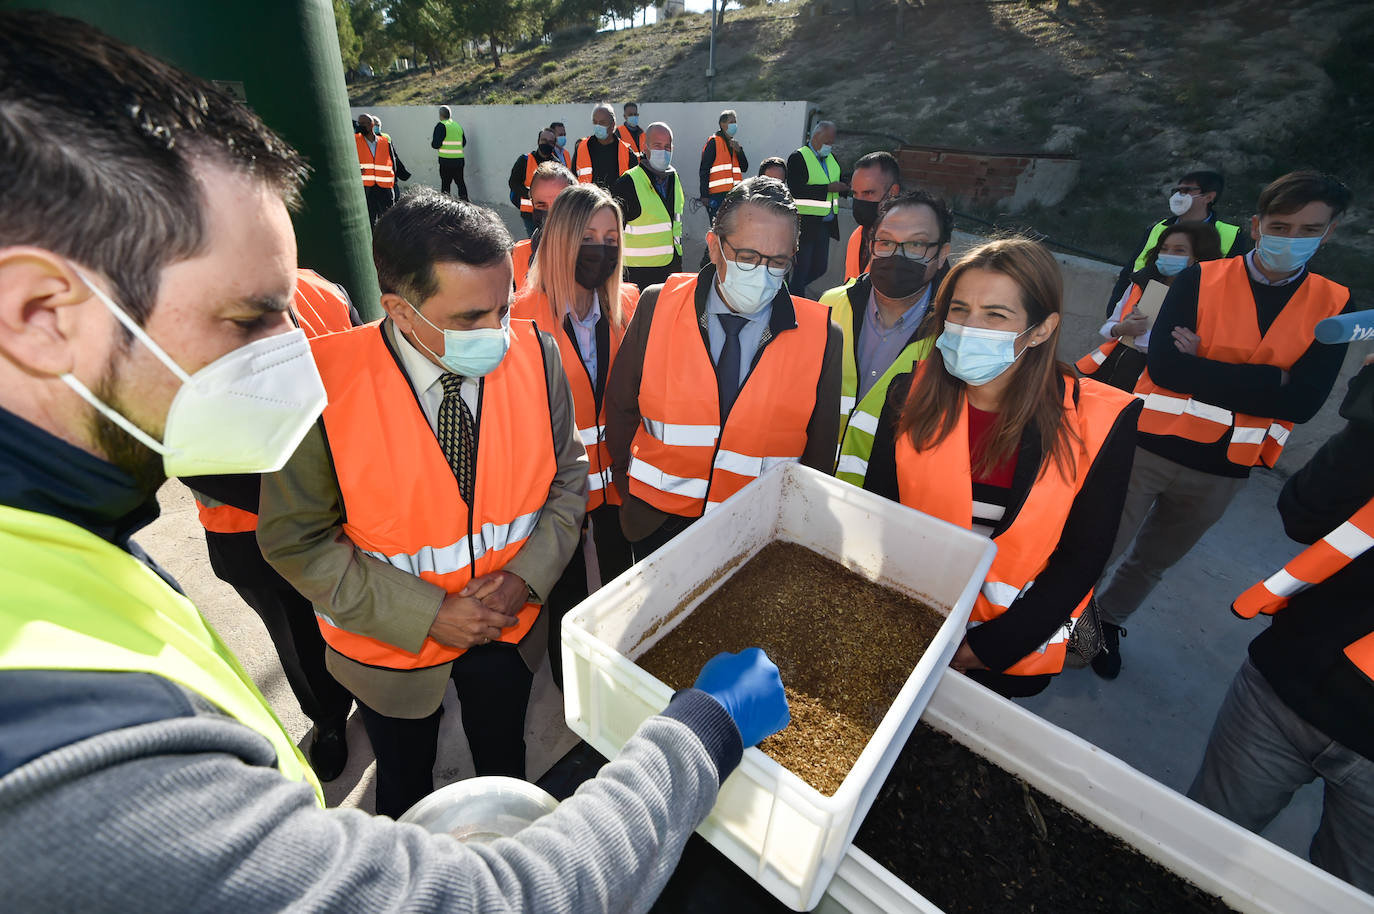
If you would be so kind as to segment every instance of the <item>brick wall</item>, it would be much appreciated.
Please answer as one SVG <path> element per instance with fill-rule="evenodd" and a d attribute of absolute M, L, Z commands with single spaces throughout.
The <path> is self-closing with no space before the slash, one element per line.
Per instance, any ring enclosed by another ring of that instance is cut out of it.
<path fill-rule="evenodd" d="M 904 186 L 923 189 L 943 196 L 953 204 L 993 206 L 1003 202 L 1011 202 L 1017 196 L 1018 180 L 1036 160 L 1041 158 L 1064 159 L 1064 156 L 1039 156 L 1030 153 L 994 152 L 931 146 L 902 146 L 895 153 L 901 168 Z"/>

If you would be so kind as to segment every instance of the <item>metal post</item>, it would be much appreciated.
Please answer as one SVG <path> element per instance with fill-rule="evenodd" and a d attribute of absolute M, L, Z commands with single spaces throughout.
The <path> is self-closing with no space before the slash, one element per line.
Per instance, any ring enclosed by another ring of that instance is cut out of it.
<path fill-rule="evenodd" d="M 715 45 L 717 21 L 717 15 L 716 0 L 712 0 L 711 19 L 708 65 L 706 73 L 708 86 L 708 101 L 714 100 L 715 54 Z"/>

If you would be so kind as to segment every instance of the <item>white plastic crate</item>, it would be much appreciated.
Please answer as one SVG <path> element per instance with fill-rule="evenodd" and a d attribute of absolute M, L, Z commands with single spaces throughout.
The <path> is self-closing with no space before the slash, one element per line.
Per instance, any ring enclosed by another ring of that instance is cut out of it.
<path fill-rule="evenodd" d="M 680 622 L 735 569 L 771 541 L 799 543 L 875 581 L 920 598 L 947 613 L 947 619 L 840 788 L 828 798 L 755 748 L 747 750 L 738 769 L 722 786 L 719 800 L 699 833 L 789 907 L 806 911 L 816 906 L 963 635 L 968 615 L 996 550 L 991 541 L 794 463 L 774 469 L 708 514 L 651 557 L 609 583 L 570 613 L 563 622 L 566 716 L 569 727 L 605 756 L 614 756 L 646 718 L 665 708 L 672 690 L 633 662 Z"/>
<path fill-rule="evenodd" d="M 1244 914 L 1350 914 L 1374 912 L 1373 897 L 1199 805 L 1098 748 L 953 671 L 946 672 L 928 705 L 923 720 L 1138 850 Z M 938 909 L 926 900 L 892 895 L 890 874 L 869 858 L 863 868 L 846 863 L 856 874 L 840 891 L 849 911 L 867 911 L 870 903 L 881 900 L 885 914 L 927 914 Z"/>

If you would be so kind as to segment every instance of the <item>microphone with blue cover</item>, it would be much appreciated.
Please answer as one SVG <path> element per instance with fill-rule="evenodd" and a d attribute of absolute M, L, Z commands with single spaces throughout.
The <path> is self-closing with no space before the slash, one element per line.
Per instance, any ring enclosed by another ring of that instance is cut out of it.
<path fill-rule="evenodd" d="M 1364 310 L 1339 315 L 1322 320 L 1315 326 L 1315 336 L 1318 341 L 1325 344 L 1336 344 L 1374 340 L 1374 310 Z"/>

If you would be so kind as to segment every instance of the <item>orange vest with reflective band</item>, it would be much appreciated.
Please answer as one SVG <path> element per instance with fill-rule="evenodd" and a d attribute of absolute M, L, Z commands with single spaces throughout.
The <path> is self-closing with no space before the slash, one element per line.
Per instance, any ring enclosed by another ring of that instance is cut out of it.
<path fill-rule="evenodd" d="M 361 133 L 354 133 L 364 188 L 374 186 L 391 189 L 395 184 L 395 173 L 389 138 L 383 134 L 375 134 L 376 150 L 374 154 Z"/>
<path fill-rule="evenodd" d="M 1121 338 L 1112 338 L 1078 360 L 1075 364 L 1076 368 L 1085 376 L 1090 377 L 1100 368 L 1107 358 L 1121 343 Z M 1138 285 L 1132 284 L 1129 291 L 1129 296 L 1122 312 L 1123 318 L 1128 315 L 1142 296 L 1144 290 Z"/>
<path fill-rule="evenodd" d="M 1065 420 L 1081 439 L 1075 444 L 1073 477 L 1065 480 L 1053 458 L 1046 453 L 1037 477 L 1009 528 L 993 538 L 999 548 L 970 615 L 970 628 L 999 616 L 1030 586 L 1046 566 L 1056 548 L 1073 503 L 1117 418 L 1133 402 L 1130 394 L 1094 381 L 1066 378 L 1064 400 Z M 972 476 L 966 406 L 950 434 L 935 447 L 917 452 L 907 434 L 897 438 L 895 454 L 901 504 L 970 530 L 973 524 Z M 1056 674 L 1062 670 L 1069 636 L 1091 597 L 1091 590 L 1075 607 L 1065 607 L 1067 621 L 1040 646 L 1004 671 L 1014 675 Z"/>
<path fill-rule="evenodd" d="M 511 309 L 512 318 L 534 321 L 537 325 L 550 328 L 559 346 L 560 355 L 573 397 L 576 427 L 589 458 L 587 511 L 591 511 L 607 503 L 619 505 L 622 499 L 612 482 L 609 451 L 605 442 L 605 411 L 604 394 L 601 411 L 596 408 L 594 392 L 595 379 L 590 377 L 576 346 L 541 289 L 530 287 L 518 292 Z M 622 283 L 620 296 L 624 323 L 619 329 L 612 323 L 609 329 L 609 360 L 606 365 L 606 374 L 608 378 L 624 332 L 638 301 L 638 288 L 631 283 Z M 603 312 L 601 320 L 610 320 Z"/>
<path fill-rule="evenodd" d="M 520 200 L 520 209 L 522 213 L 528 215 L 533 212 L 533 205 L 530 196 L 530 192 L 533 176 L 540 163 L 537 159 L 535 153 L 532 152 L 526 155 L 526 171 L 524 183 L 524 193 Z"/>
<path fill-rule="evenodd" d="M 848 240 L 846 253 L 845 270 L 845 281 L 857 278 L 863 271 L 860 265 L 862 245 L 863 228 L 860 226 L 855 228 Z"/>
<path fill-rule="evenodd" d="M 1304 550 L 1273 575 L 1249 588 L 1232 602 L 1232 610 L 1244 618 L 1252 618 L 1261 613 L 1271 615 L 1286 607 L 1292 596 L 1328 579 L 1374 546 L 1374 499 L 1371 499 L 1347 521 Z M 1374 681 L 1374 633 L 1370 633 L 1347 645 L 1342 652 L 1368 677 Z"/>
<path fill-rule="evenodd" d="M 347 330 L 353 326 L 347 300 L 335 285 L 312 270 L 301 268 L 297 270 L 297 284 L 291 308 L 307 338 Z M 230 534 L 256 531 L 258 516 L 254 513 L 226 504 L 206 505 L 200 499 L 204 496 L 197 495 L 195 500 L 199 521 L 206 530 L 213 533 Z"/>
<path fill-rule="evenodd" d="M 1340 312 L 1349 298 L 1349 289 L 1309 272 L 1265 334 L 1260 335 L 1245 257 L 1202 262 L 1197 311 L 1198 357 L 1234 364 L 1266 364 L 1288 371 L 1315 340 L 1315 324 Z M 1174 436 L 1204 444 L 1216 443 L 1230 431 L 1227 460 L 1240 466 L 1275 465 L 1294 423 L 1238 413 L 1162 387 L 1152 381 L 1147 367 L 1137 383 L 1134 394 L 1145 401 L 1138 428 L 1143 433 Z"/>
<path fill-rule="evenodd" d="M 474 578 L 502 569 L 518 552 L 535 527 L 556 472 L 547 384 L 541 346 L 532 323 L 512 322 L 510 349 L 499 366 L 482 381 L 479 395 L 475 506 L 466 505 L 460 497 L 457 480 L 378 322 L 311 340 L 315 359 L 329 397 L 323 420 L 343 503 L 343 531 L 361 552 L 455 593 Z M 361 663 L 393 669 L 419 669 L 451 661 L 464 652 L 427 638 L 417 654 L 334 626 L 323 607 L 315 606 L 323 639 L 342 655 Z M 540 606 L 529 602 L 518 613 L 518 624 L 504 630 L 499 640 L 517 644 L 535 622 Z"/>
<path fill-rule="evenodd" d="M 628 472 L 630 493 L 663 512 L 696 518 L 737 492 L 774 465 L 798 460 L 807 446 L 807 427 L 814 409 L 829 324 L 828 309 L 812 301 L 792 296 L 798 326 L 777 335 L 763 347 L 722 429 L 715 367 L 703 339 L 694 300 L 697 278 L 696 274 L 674 274 L 665 282 L 658 297 L 646 347 L 638 403 L 642 421 L 632 442 Z"/>
<path fill-rule="evenodd" d="M 617 126 L 617 135 L 621 141 L 629 146 L 637 152 L 642 152 L 642 148 L 641 141 L 644 135 L 642 130 L 638 140 L 626 125 Z"/>
<path fill-rule="evenodd" d="M 594 183 L 592 163 L 589 150 L 590 137 L 584 137 L 578 143 L 575 149 L 574 162 L 576 169 L 576 177 L 579 183 Z M 637 161 L 637 155 L 633 148 L 617 138 L 618 166 L 617 175 L 622 175 L 635 165 Z"/>
<path fill-rule="evenodd" d="M 528 274 L 531 259 L 532 243 L 530 239 L 525 239 L 516 243 L 511 253 L 513 269 L 513 283 L 515 288 L 518 292 L 525 284 L 525 280 Z"/>
<path fill-rule="evenodd" d="M 725 139 L 717 134 L 712 136 L 710 142 L 715 143 L 714 160 L 708 175 L 708 195 L 722 194 L 727 193 L 742 181 L 743 177 L 736 154 Z"/>

